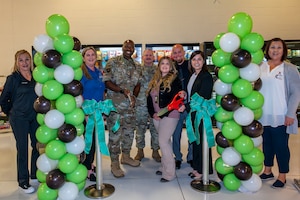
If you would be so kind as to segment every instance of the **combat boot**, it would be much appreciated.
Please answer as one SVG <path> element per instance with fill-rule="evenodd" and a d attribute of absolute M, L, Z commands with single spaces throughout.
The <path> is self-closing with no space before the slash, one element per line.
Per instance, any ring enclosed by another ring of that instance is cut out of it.
<path fill-rule="evenodd" d="M 135 160 L 131 158 L 129 154 L 126 154 L 122 153 L 121 162 L 122 164 L 126 164 L 131 166 L 134 167 L 138 167 L 140 165 L 140 161 L 139 160 Z"/>
<path fill-rule="evenodd" d="M 161 156 L 159 154 L 158 150 L 153 150 L 152 154 L 152 158 L 157 162 L 161 162 Z"/>
<path fill-rule="evenodd" d="M 111 171 L 114 176 L 115 177 L 117 178 L 124 177 L 124 172 L 120 167 L 119 161 L 113 161 L 115 162 L 111 162 Z"/>
<path fill-rule="evenodd" d="M 141 161 L 144 157 L 144 154 L 143 149 L 139 148 L 138 147 L 138 151 L 137 154 L 134 159 L 137 160 Z"/>

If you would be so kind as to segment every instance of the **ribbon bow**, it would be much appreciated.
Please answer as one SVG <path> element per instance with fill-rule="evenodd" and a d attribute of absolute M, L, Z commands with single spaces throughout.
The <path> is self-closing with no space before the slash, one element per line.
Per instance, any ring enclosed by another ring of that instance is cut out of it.
<path fill-rule="evenodd" d="M 108 115 L 112 111 L 116 112 L 116 110 L 114 106 L 113 105 L 112 100 L 108 99 L 104 101 L 97 102 L 93 99 L 94 100 L 85 100 L 82 105 L 82 108 L 85 114 L 88 115 L 87 126 L 86 124 L 85 142 L 86 146 L 85 147 L 85 153 L 89 154 L 92 144 L 93 136 L 92 138 L 94 127 L 95 129 L 95 134 L 98 134 L 98 141 L 95 141 L 99 143 L 100 151 L 103 155 L 105 155 L 109 156 L 109 153 L 108 148 L 105 141 L 105 126 L 102 114 Z M 120 125 L 119 120 L 117 120 L 112 128 L 112 131 L 115 132 L 119 129 Z"/>
<path fill-rule="evenodd" d="M 191 109 L 186 119 L 187 126 L 186 124 L 188 138 L 191 143 L 195 141 L 199 144 L 200 144 L 200 140 L 199 127 L 201 120 L 202 118 L 203 120 L 203 125 L 206 131 L 207 140 L 208 146 L 209 148 L 215 145 L 215 143 L 213 131 L 212 127 L 211 116 L 213 116 L 217 109 L 215 100 L 213 99 L 207 100 L 202 97 L 197 93 L 195 93 L 191 98 L 190 105 Z M 191 114 L 192 112 L 196 112 L 194 123 L 195 127 L 194 129 L 192 123 L 191 118 Z"/>

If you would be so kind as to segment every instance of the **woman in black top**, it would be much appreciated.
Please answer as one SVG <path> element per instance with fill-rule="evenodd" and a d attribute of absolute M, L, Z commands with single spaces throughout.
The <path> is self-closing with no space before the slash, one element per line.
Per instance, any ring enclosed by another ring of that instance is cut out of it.
<path fill-rule="evenodd" d="M 37 169 L 36 162 L 39 156 L 39 153 L 36 147 L 37 140 L 35 136 L 36 130 L 39 126 L 36 120 L 36 113 L 33 107 L 34 102 L 37 97 L 34 90 L 35 82 L 32 76 L 32 71 L 33 67 L 30 54 L 25 50 L 16 51 L 15 58 L 15 63 L 13 73 L 7 77 L 0 99 L 0 104 L 3 112 L 9 116 L 9 121 L 16 141 L 17 155 L 17 169 L 18 175 L 17 177 L 20 188 L 26 193 L 33 193 L 35 189 L 29 184 L 29 178 L 36 179 L 36 173 Z M 30 137 L 32 149 L 31 158 L 31 169 L 29 174 L 28 165 L 28 133 Z"/>

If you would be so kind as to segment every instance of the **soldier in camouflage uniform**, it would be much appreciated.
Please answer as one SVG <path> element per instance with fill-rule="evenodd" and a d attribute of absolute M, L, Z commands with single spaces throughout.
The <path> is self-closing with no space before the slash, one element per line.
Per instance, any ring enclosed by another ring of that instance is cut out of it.
<path fill-rule="evenodd" d="M 137 156 L 136 154 L 135 159 L 140 161 L 144 158 L 144 154 L 143 149 L 145 146 L 145 135 L 147 128 L 147 122 L 149 121 L 149 127 L 151 135 L 151 141 L 152 157 L 158 162 L 162 161 L 158 151 L 159 150 L 158 135 L 153 123 L 153 120 L 149 120 L 149 112 L 148 114 L 147 103 L 146 90 L 148 89 L 148 85 L 154 74 L 155 70 L 157 66 L 154 63 L 154 57 L 152 49 L 147 49 L 143 52 L 142 59 L 143 63 L 142 66 L 142 73 L 141 86 L 139 94 L 136 100 L 136 146 L 138 149 Z"/>
<path fill-rule="evenodd" d="M 140 88 L 141 68 L 140 64 L 133 60 L 131 56 L 133 55 L 135 49 L 133 40 L 126 40 L 122 47 L 123 55 L 117 56 L 109 59 L 105 68 L 103 80 L 107 89 L 107 99 L 112 99 L 114 105 L 118 113 L 118 114 L 112 112 L 107 119 L 107 125 L 109 129 L 109 142 L 108 147 L 110 152 L 111 162 L 111 171 L 115 177 L 124 177 L 124 172 L 120 167 L 119 156 L 122 152 L 121 163 L 136 167 L 140 165 L 140 162 L 131 158 L 130 153 L 131 148 L 134 137 L 135 123 L 135 99 L 139 92 Z M 113 133 L 111 129 L 118 116 L 120 116 L 120 127 L 117 132 Z"/>

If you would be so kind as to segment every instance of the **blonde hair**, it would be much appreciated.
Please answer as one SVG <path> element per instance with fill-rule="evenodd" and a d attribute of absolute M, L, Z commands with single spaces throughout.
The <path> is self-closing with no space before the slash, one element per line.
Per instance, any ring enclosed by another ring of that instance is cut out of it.
<path fill-rule="evenodd" d="M 161 89 L 164 91 L 168 90 L 169 92 L 171 89 L 171 85 L 174 80 L 177 76 L 177 71 L 175 66 L 171 58 L 167 56 L 164 56 L 159 60 L 158 67 L 157 67 L 153 77 L 149 83 L 147 93 L 148 96 L 150 92 L 153 89 L 157 89 L 158 91 Z M 168 74 L 163 77 L 162 76 L 160 69 L 160 66 L 163 60 L 168 60 L 168 61 L 170 64 L 170 70 Z M 159 86 L 163 85 L 162 86 L 162 87 Z"/>
<path fill-rule="evenodd" d="M 83 62 L 81 66 L 81 68 L 85 77 L 88 79 L 92 79 L 92 78 L 88 71 L 85 63 Z M 95 54 L 96 57 L 97 53 L 97 52 L 94 47 L 90 46 L 85 48 L 84 48 L 82 52 L 82 57 L 84 58 L 85 55 L 88 50 L 92 50 Z"/>
<path fill-rule="evenodd" d="M 27 54 L 29 56 L 30 60 L 30 66 L 31 64 L 30 68 L 32 72 L 33 70 L 33 65 L 31 56 L 29 52 L 23 49 L 24 50 L 20 50 L 15 53 L 15 60 L 13 70 L 13 72 L 20 72 L 19 69 L 18 62 L 18 58 L 19 60 L 20 55 Z"/>

